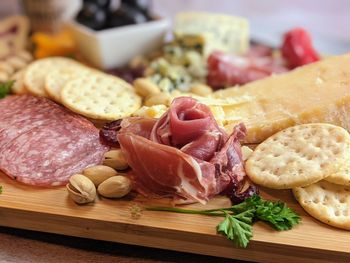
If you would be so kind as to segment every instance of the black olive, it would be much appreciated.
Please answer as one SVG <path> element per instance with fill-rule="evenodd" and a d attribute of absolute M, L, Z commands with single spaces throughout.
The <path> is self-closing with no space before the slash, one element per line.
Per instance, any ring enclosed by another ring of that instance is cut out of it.
<path fill-rule="evenodd" d="M 147 17 L 141 12 L 138 10 L 127 5 L 122 4 L 119 9 L 118 9 L 112 13 L 111 14 L 108 20 L 108 27 L 117 27 L 127 25 L 143 23 L 148 21 Z"/>
<path fill-rule="evenodd" d="M 101 8 L 94 3 L 85 2 L 81 10 L 78 14 L 76 20 L 80 23 L 92 29 L 97 30 L 103 29 L 105 27 L 107 18 L 107 14 L 105 10 Z"/>
<path fill-rule="evenodd" d="M 109 8 L 111 1 L 112 0 L 84 0 L 84 4 L 87 3 L 93 3 L 100 7 L 107 9 Z"/>
<path fill-rule="evenodd" d="M 141 11 L 146 14 L 150 13 L 149 12 L 149 9 L 151 2 L 150 0 L 122 0 L 122 3 L 128 5 L 137 9 Z"/>
<path fill-rule="evenodd" d="M 108 9 L 110 5 L 110 2 L 112 1 L 108 0 L 95 0 L 96 4 L 100 6 L 101 7 L 106 8 Z"/>

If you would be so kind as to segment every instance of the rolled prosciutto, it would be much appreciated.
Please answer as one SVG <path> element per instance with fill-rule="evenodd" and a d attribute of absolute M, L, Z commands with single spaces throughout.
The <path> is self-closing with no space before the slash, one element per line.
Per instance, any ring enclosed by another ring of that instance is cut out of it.
<path fill-rule="evenodd" d="M 225 131 L 218 126 L 208 106 L 200 103 L 193 98 L 181 97 L 174 100 L 167 112 L 158 120 L 147 118 L 127 118 L 123 120 L 117 138 L 121 148 L 131 168 L 136 190 L 146 196 L 162 196 L 171 197 L 178 201 L 206 203 L 209 198 L 223 192 L 229 186 L 234 186 L 238 192 L 241 189 L 245 175 L 240 142 L 246 134 L 246 127 L 242 124 L 236 126 L 232 134 L 228 136 Z"/>

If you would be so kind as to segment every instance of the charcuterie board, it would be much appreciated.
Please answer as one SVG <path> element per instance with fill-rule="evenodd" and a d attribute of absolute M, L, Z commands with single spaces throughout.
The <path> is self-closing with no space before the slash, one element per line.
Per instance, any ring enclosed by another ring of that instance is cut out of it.
<path fill-rule="evenodd" d="M 222 219 L 197 215 L 189 215 L 160 212 L 143 211 L 140 217 L 136 219 L 131 216 L 131 208 L 137 205 L 141 207 L 145 205 L 170 205 L 164 200 L 158 200 L 146 201 L 136 195 L 120 200 L 101 199 L 96 200 L 95 204 L 80 206 L 76 204 L 68 197 L 66 189 L 62 187 L 51 189 L 33 187 L 20 184 L 10 179 L 5 174 L 0 174 L 0 183 L 3 187 L 3 192 L 0 196 L 0 225 L 10 227 L 96 239 L 136 245 L 236 259 L 264 262 L 327 262 L 331 261 L 344 262 L 350 262 L 350 236 L 348 231 L 336 229 L 319 222 L 308 216 L 294 200 L 290 191 L 283 191 L 263 190 L 261 195 L 268 199 L 280 199 L 286 202 L 302 216 L 302 223 L 290 231 L 280 232 L 275 231 L 259 222 L 254 225 L 254 238 L 246 249 L 236 248 L 232 243 L 216 233 L 215 227 Z M 211 207 L 223 207 L 229 204 L 227 198 L 220 197 L 211 201 L 207 206 Z M 199 204 L 190 206 L 199 208 Z"/>

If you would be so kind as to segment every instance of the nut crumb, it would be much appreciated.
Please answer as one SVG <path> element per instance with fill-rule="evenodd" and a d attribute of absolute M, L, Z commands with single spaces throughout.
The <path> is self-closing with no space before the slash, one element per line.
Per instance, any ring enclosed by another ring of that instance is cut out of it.
<path fill-rule="evenodd" d="M 142 213 L 142 209 L 139 205 L 135 204 L 134 206 L 133 204 L 130 208 L 130 212 L 132 220 L 133 219 L 139 219 L 141 217 Z"/>

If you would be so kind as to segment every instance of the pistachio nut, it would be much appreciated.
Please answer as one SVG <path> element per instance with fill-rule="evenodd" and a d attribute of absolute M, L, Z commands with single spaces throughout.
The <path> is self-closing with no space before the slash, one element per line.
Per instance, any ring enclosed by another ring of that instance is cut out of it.
<path fill-rule="evenodd" d="M 163 105 L 170 105 L 171 101 L 171 98 L 169 93 L 165 93 L 164 92 L 160 93 L 157 94 L 153 95 L 152 95 L 148 97 L 147 98 L 145 102 L 145 106 Z"/>
<path fill-rule="evenodd" d="M 107 179 L 113 176 L 117 176 L 117 172 L 112 168 L 108 166 L 102 165 L 97 165 L 95 166 L 89 167 L 85 169 L 84 168 L 83 175 L 84 175 L 90 179 L 94 184 L 96 187 L 101 183 Z"/>
<path fill-rule="evenodd" d="M 137 93 L 141 96 L 145 98 L 146 97 L 157 94 L 161 92 L 158 86 L 155 84 L 150 80 L 146 78 L 137 78 L 133 83 L 135 89 Z"/>
<path fill-rule="evenodd" d="M 213 91 L 212 88 L 206 85 L 202 84 L 196 84 L 190 87 L 190 92 L 200 96 L 202 96 L 204 97 L 209 95 L 214 92 Z"/>
<path fill-rule="evenodd" d="M 128 168 L 128 164 L 121 150 L 119 149 L 115 150 L 113 150 L 106 152 L 104 156 L 103 165 L 108 166 L 114 169 L 119 170 L 124 170 Z"/>
<path fill-rule="evenodd" d="M 99 185 L 97 190 L 99 194 L 105 197 L 110 198 L 120 198 L 126 195 L 130 192 L 132 187 L 131 182 L 127 177 L 120 175 L 116 176 L 111 177 Z"/>
<path fill-rule="evenodd" d="M 74 175 L 70 177 L 69 182 L 66 186 L 66 187 L 68 191 L 69 195 L 76 203 L 81 204 L 89 203 L 94 201 L 96 196 L 96 189 L 94 184 L 90 179 L 85 176 L 81 174 L 74 174 Z"/>

